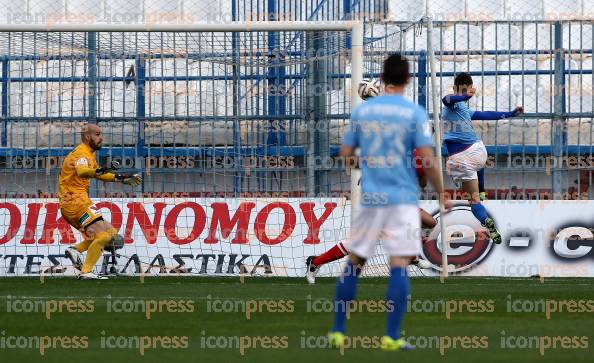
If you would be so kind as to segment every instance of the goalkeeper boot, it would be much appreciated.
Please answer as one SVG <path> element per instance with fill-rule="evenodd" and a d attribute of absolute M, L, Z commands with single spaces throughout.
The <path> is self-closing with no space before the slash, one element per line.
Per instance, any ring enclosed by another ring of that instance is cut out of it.
<path fill-rule="evenodd" d="M 343 333 L 339 332 L 329 332 L 328 335 L 329 344 L 331 348 L 339 349 L 343 347 L 344 345 L 345 337 Z"/>
<path fill-rule="evenodd" d="M 80 271 L 82 268 L 83 263 L 82 260 L 82 255 L 76 248 L 72 247 L 68 247 L 65 252 L 66 257 L 69 258 L 75 268 Z"/>
<path fill-rule="evenodd" d="M 306 268 L 307 266 L 306 279 L 309 284 L 315 284 L 315 282 L 316 276 L 319 270 L 319 267 L 318 267 L 313 264 L 313 260 L 314 260 L 316 256 L 309 256 L 306 260 Z"/>
<path fill-rule="evenodd" d="M 108 277 L 101 275 L 96 274 L 92 272 L 87 272 L 89 273 L 80 273 L 82 274 L 78 275 L 78 279 L 83 280 L 106 280 L 109 278 Z"/>
<path fill-rule="evenodd" d="M 494 220 L 492 218 L 488 217 L 485 221 L 485 222 L 483 226 L 487 228 L 491 239 L 494 243 L 499 244 L 502 242 L 502 238 L 498 230 L 496 229 Z"/>
<path fill-rule="evenodd" d="M 408 350 L 412 350 L 416 348 L 407 342 L 404 338 L 394 339 L 388 336 L 383 336 L 381 339 L 381 350 L 385 351 Z"/>

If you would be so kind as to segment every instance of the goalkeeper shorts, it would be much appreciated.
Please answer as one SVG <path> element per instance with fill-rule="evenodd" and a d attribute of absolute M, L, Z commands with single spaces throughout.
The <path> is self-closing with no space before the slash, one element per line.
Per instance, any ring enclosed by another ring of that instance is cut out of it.
<path fill-rule="evenodd" d="M 386 253 L 390 256 L 400 256 L 404 257 L 413 256 L 417 256 L 421 250 L 421 230 L 419 214 L 419 208 L 415 205 L 408 205 L 392 205 L 377 207 L 372 207 L 360 206 L 351 228 L 350 245 L 350 251 L 355 255 L 362 258 L 367 259 L 371 257 L 375 254 L 377 244 L 380 240 Z"/>
<path fill-rule="evenodd" d="M 62 215 L 66 221 L 78 230 L 83 231 L 92 224 L 100 220 L 103 220 L 103 216 L 92 201 L 89 200 L 82 203 L 76 203 L 60 204 L 60 210 Z"/>

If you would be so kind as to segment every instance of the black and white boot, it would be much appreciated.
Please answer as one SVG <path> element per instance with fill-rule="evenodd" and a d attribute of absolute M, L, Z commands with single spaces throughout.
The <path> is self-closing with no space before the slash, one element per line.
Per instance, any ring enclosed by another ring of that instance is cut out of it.
<path fill-rule="evenodd" d="M 80 271 L 82 268 L 83 262 L 82 255 L 76 248 L 72 247 L 68 247 L 65 252 L 66 257 L 69 258 L 75 268 Z"/>
<path fill-rule="evenodd" d="M 309 284 L 315 284 L 315 282 L 316 276 L 319 270 L 319 267 L 318 267 L 313 264 L 313 260 L 314 260 L 316 256 L 309 256 L 306 260 L 307 271 L 306 274 L 306 280 L 307 280 Z"/>
<path fill-rule="evenodd" d="M 78 279 L 83 280 L 106 280 L 109 278 L 108 277 L 101 275 L 96 274 L 92 272 L 87 272 L 89 273 L 80 273 L 82 274 L 78 275 Z"/>

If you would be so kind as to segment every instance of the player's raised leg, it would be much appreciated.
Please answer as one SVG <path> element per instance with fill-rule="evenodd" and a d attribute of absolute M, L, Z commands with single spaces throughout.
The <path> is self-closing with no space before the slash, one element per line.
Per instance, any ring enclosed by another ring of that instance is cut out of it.
<path fill-rule="evenodd" d="M 308 283 L 313 284 L 315 283 L 315 278 L 321 266 L 328 263 L 341 259 L 349 254 L 348 244 L 340 242 L 334 246 L 327 251 L 320 255 L 316 256 L 309 256 L 306 260 L 306 265 L 307 269 L 306 276 Z"/>
<path fill-rule="evenodd" d="M 470 203 L 472 213 L 488 231 L 491 239 L 495 243 L 501 243 L 501 236 L 499 232 L 496 228 L 494 220 L 489 216 L 485 208 L 482 204 L 479 189 L 478 170 L 482 169 L 487 158 L 487 154 L 484 146 L 482 142 L 477 142 L 463 151 L 456 153 L 448 158 L 447 165 L 448 172 L 455 182 L 461 186 Z"/>
<path fill-rule="evenodd" d="M 80 279 L 93 279 L 97 278 L 97 275 L 93 274 L 92 271 L 103 252 L 104 248 L 112 241 L 117 234 L 117 230 L 111 226 L 108 222 L 101 220 L 89 226 L 86 230 L 87 234 L 93 237 L 93 242 L 89 245 L 86 257 L 82 266 L 81 271 Z"/>
<path fill-rule="evenodd" d="M 69 204 L 62 204 L 61 212 L 64 218 L 73 226 L 81 232 L 85 239 L 81 242 L 73 246 L 66 249 L 65 254 L 71 261 L 74 267 L 81 272 L 79 279 L 107 279 L 105 277 L 94 274 L 92 270 L 96 262 L 99 258 L 105 245 L 112 241 L 117 232 L 109 223 L 103 220 L 103 216 L 89 199 Z M 88 252 L 83 263 L 83 252 Z"/>
<path fill-rule="evenodd" d="M 311 284 L 315 284 L 315 279 L 322 265 L 333 262 L 349 255 L 349 244 L 346 242 L 340 242 L 322 254 L 317 256 L 309 256 L 306 260 L 306 280 Z M 423 228 L 431 229 L 435 227 L 437 223 L 435 219 L 428 213 L 422 209 L 419 209 L 421 216 L 421 223 Z M 410 264 L 418 267 L 422 269 L 428 269 L 432 267 L 431 263 L 417 256 L 410 261 Z"/>
<path fill-rule="evenodd" d="M 489 232 L 491 238 L 493 242 L 498 244 L 502 242 L 502 238 L 496 227 L 493 219 L 489 217 L 485 208 L 482 204 L 479 191 L 478 180 L 473 179 L 471 180 L 466 180 L 462 182 L 462 188 L 465 193 L 469 195 L 469 199 L 471 206 L 471 210 L 473 214 Z"/>
<path fill-rule="evenodd" d="M 306 279 L 309 284 L 315 284 L 315 279 L 319 271 L 321 266 L 338 260 L 348 255 L 350 251 L 348 242 L 340 242 L 320 255 L 314 256 L 309 256 L 306 260 Z M 437 221 L 427 212 L 419 207 L 422 228 L 427 229 L 432 229 L 437 225 Z M 410 265 L 414 265 L 422 269 L 428 269 L 432 267 L 431 263 L 416 256 L 410 261 Z"/>
<path fill-rule="evenodd" d="M 67 248 L 65 252 L 66 256 L 72 263 L 75 268 L 80 271 L 82 269 L 83 259 L 82 254 L 87 251 L 89 247 L 93 241 L 93 239 L 87 236 L 86 236 L 84 240 L 73 246 Z"/>
<path fill-rule="evenodd" d="M 84 260 L 83 253 L 87 251 L 90 245 L 94 240 L 83 231 L 81 225 L 66 216 L 71 215 L 79 209 L 78 207 L 73 210 L 72 206 L 69 208 L 62 203 L 61 213 L 63 218 L 72 226 L 80 231 L 84 238 L 81 242 L 78 243 L 73 246 L 67 248 L 65 252 L 66 257 L 70 260 L 74 268 L 75 268 L 79 271 L 82 269 L 83 261 Z"/>

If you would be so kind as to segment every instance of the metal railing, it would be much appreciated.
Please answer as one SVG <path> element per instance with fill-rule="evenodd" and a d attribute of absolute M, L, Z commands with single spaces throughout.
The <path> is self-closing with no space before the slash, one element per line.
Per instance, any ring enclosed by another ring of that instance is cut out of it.
<path fill-rule="evenodd" d="M 257 170 L 241 165 L 225 165 L 222 172 L 213 172 L 197 189 L 185 184 L 180 191 L 235 193 L 258 191 L 306 193 L 306 108 L 307 60 L 295 61 L 307 41 L 304 37 L 271 31 L 252 41 L 238 44 L 238 38 L 196 40 L 191 44 L 176 43 L 175 34 L 150 37 L 127 37 L 122 33 L 48 33 L 38 33 L 3 35 L 0 85 L 1 89 L 0 158 L 4 178 L 20 178 L 24 185 L 21 192 L 36 193 L 35 189 L 52 190 L 55 170 L 23 170 L 15 158 L 61 157 L 74 145 L 72 126 L 81 121 L 110 122 L 120 128 L 109 136 L 112 145 L 100 154 L 104 157 L 132 157 L 136 168 L 147 168 L 140 158 L 227 156 L 237 154 L 293 158 L 300 168 L 279 178 L 279 170 L 260 166 Z M 487 188 L 491 198 L 593 198 L 592 144 L 594 108 L 592 52 L 593 32 L 592 19 L 554 20 L 446 20 L 436 18 L 434 37 L 439 96 L 447 94 L 458 71 L 471 73 L 479 90 L 469 105 L 475 110 L 508 110 L 521 103 L 527 111 L 523 117 L 506 120 L 475 122 L 475 126 L 488 149 Z M 428 100 L 427 45 L 425 23 L 418 21 L 384 21 L 393 12 L 384 1 L 319 1 L 313 2 L 273 1 L 231 2 L 231 10 L 234 20 L 257 20 L 263 13 L 267 21 L 282 20 L 280 15 L 289 13 L 302 20 L 331 20 L 366 16 L 364 76 L 378 78 L 382 59 L 391 52 L 406 53 L 414 67 L 409 96 L 433 112 Z M 351 74 L 338 44 L 348 51 L 349 39 L 340 40 L 324 33 L 322 46 L 333 50 L 325 65 L 325 81 L 331 87 L 325 98 L 329 156 L 337 154 L 342 128 L 349 116 L 350 104 L 344 93 Z M 322 170 L 329 185 L 325 190 L 341 192 L 349 189 L 340 164 Z M 178 169 L 165 167 L 150 170 L 163 175 L 158 183 L 145 184 L 145 192 L 166 192 L 168 175 L 180 174 Z M 239 174 L 256 176 L 253 183 L 226 183 L 216 178 Z M 206 166 L 185 171 L 198 177 L 210 172 Z M 241 60 L 257 54 L 262 60 L 246 66 Z M 34 175 L 41 180 L 28 187 L 24 175 Z M 587 17 L 588 10 L 581 1 L 579 15 L 571 18 Z M 242 85 L 239 94 L 232 90 L 234 81 Z M 181 124 L 188 130 L 183 133 L 178 131 Z M 474 9 L 465 2 L 465 12 Z M 178 47 L 191 50 L 176 53 Z M 502 19 L 514 15 L 504 12 Z M 23 49 L 37 49 L 30 54 Z M 201 85 L 194 89 L 185 85 Z"/>

